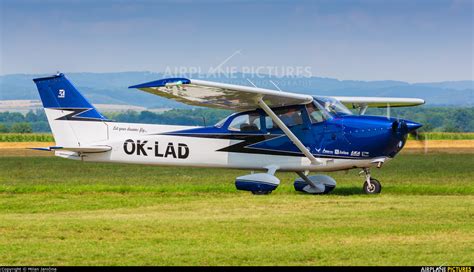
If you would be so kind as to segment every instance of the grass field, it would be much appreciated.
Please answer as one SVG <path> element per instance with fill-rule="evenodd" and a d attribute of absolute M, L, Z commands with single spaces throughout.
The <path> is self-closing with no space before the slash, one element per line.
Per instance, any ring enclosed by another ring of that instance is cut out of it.
<path fill-rule="evenodd" d="M 86 163 L 50 157 L 0 157 L 0 265 L 437 265 L 468 265 L 474 260 L 474 157 L 470 154 L 450 155 L 442 154 L 403 154 L 379 170 L 374 170 L 373 175 L 383 183 L 382 195 L 368 196 L 361 193 L 362 177 L 358 177 L 356 171 L 329 174 L 338 180 L 338 186 L 332 194 L 315 196 L 294 192 L 291 184 L 296 175 L 290 173 L 278 174 L 283 183 L 272 195 L 257 196 L 235 190 L 233 180 L 245 171 L 160 167 L 133 165 Z"/>

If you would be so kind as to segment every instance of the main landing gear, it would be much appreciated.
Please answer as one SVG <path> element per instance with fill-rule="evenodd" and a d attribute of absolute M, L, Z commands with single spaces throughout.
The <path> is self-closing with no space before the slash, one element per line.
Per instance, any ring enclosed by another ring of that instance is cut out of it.
<path fill-rule="evenodd" d="M 359 172 L 362 174 L 363 172 L 365 175 L 365 181 L 363 185 L 363 189 L 366 194 L 379 194 L 381 191 L 382 187 L 380 183 L 377 179 L 372 178 L 370 172 L 370 168 L 364 168 L 363 171 Z"/>
<path fill-rule="evenodd" d="M 269 194 L 279 186 L 280 180 L 274 176 L 276 169 L 268 169 L 268 173 L 259 173 L 241 176 L 236 178 L 235 186 L 239 190 L 251 191 L 254 195 L 265 195 Z M 298 191 L 310 194 L 326 194 L 332 191 L 336 186 L 336 182 L 332 177 L 324 175 L 317 175 L 309 176 L 307 172 L 296 172 L 300 177 L 294 181 L 294 187 L 296 191 Z M 367 194 L 380 194 L 382 187 L 379 181 L 371 177 L 370 168 L 364 168 L 360 173 L 365 175 L 365 181 L 363 187 L 363 191 Z"/>
<path fill-rule="evenodd" d="M 294 181 L 294 187 L 296 191 L 298 191 L 310 194 L 327 194 L 333 190 L 336 186 L 336 181 L 332 177 L 325 175 L 318 175 L 308 176 L 307 173 L 299 172 L 295 172 L 301 177 Z"/>

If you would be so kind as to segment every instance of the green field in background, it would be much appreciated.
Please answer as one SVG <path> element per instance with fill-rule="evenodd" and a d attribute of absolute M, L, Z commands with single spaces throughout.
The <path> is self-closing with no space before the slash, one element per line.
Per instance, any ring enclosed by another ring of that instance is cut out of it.
<path fill-rule="evenodd" d="M 337 187 L 331 195 L 308 195 L 296 192 L 292 188 L 293 173 L 277 173 L 283 183 L 270 196 L 255 196 L 247 192 L 236 191 L 233 183 L 236 176 L 248 172 L 235 170 L 203 169 L 96 163 L 86 163 L 51 157 L 0 157 L 0 265 L 435 265 L 468 265 L 474 258 L 474 201 L 473 154 L 448 155 L 444 154 L 423 155 L 402 154 L 379 170 L 374 170 L 372 175 L 382 182 L 382 195 L 370 196 L 362 194 L 362 179 L 354 169 L 346 173 L 328 173 L 338 181 Z"/>
<path fill-rule="evenodd" d="M 419 133 L 418 139 L 435 140 L 474 140 L 474 133 L 470 132 L 471 133 L 458 133 L 438 132 L 431 132 L 427 133 Z M 409 134 L 408 139 L 414 139 L 416 138 Z"/>
<path fill-rule="evenodd" d="M 0 133 L 0 142 L 54 142 L 54 138 L 51 134 L 27 133 L 23 134 L 9 133 Z M 419 139 L 438 140 L 474 140 L 474 133 L 456 133 L 434 132 L 428 133 L 419 133 Z M 410 134 L 409 139 L 414 139 Z"/>
<path fill-rule="evenodd" d="M 21 134 L 13 133 L 0 133 L 0 142 L 54 142 L 54 138 L 53 138 L 52 134 L 28 133 Z"/>

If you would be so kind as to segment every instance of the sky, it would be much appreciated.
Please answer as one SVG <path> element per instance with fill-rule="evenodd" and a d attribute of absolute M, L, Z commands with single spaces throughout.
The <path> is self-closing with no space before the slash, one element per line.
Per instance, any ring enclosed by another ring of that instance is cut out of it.
<path fill-rule="evenodd" d="M 407 0 L 385 1 L 380 0 L 284 1 L 230 1 L 226 0 L 178 1 L 115 1 L 109 0 L 47 1 L 0 0 L 0 74 L 74 72 L 169 71 L 197 69 L 202 73 L 216 67 L 239 70 L 266 67 L 263 71 L 286 73 L 297 70 L 313 76 L 358 80 L 399 80 L 411 82 L 432 82 L 474 79 L 473 70 L 474 61 L 473 50 L 473 0 Z"/>

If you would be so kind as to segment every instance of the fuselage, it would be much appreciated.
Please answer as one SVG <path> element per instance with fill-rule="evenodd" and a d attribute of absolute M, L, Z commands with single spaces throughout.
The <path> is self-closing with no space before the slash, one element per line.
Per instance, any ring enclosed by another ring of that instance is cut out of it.
<path fill-rule="evenodd" d="M 93 144 L 111 146 L 111 151 L 103 153 L 89 153 L 82 156 L 82 160 L 89 161 L 117 162 L 162 165 L 174 165 L 196 167 L 215 167 L 245 169 L 265 169 L 271 166 L 277 167 L 279 171 L 334 171 L 355 168 L 370 167 L 381 161 L 385 162 L 394 157 L 404 146 L 408 131 L 420 125 L 408 121 L 374 116 L 336 115 L 319 122 L 312 123 L 308 116 L 301 115 L 301 122 L 290 127 L 291 131 L 297 136 L 310 152 L 323 163 L 315 165 L 309 161 L 280 129 L 264 124 L 268 120 L 260 110 L 232 115 L 219 125 L 208 127 L 194 127 L 103 122 L 94 122 L 98 130 L 107 129 L 107 139 Z M 236 119 L 249 114 L 257 116 L 258 129 L 237 131 L 231 127 Z M 304 114 L 305 106 L 297 106 Z M 57 151 L 59 155 L 69 152 Z"/>
<path fill-rule="evenodd" d="M 368 107 L 402 106 L 423 104 L 423 100 L 396 98 L 369 98 L 311 96 L 250 87 L 182 78 L 169 78 L 132 86 L 145 91 L 192 105 L 235 110 L 240 111 L 210 127 L 195 127 L 122 123 L 112 122 L 99 112 L 72 84 L 62 73 L 51 76 L 33 79 L 36 84 L 57 146 L 37 149 L 52 151 L 59 157 L 95 162 L 108 162 L 195 167 L 211 167 L 262 170 L 266 172 L 236 177 L 236 188 L 259 194 L 266 194 L 272 191 L 281 183 L 274 175 L 276 171 L 295 171 L 301 177 L 294 182 L 295 190 L 313 194 L 327 193 L 334 189 L 336 182 L 327 175 L 308 176 L 307 171 L 334 171 L 362 167 L 365 174 L 364 191 L 368 193 L 380 193 L 381 187 L 379 182 L 371 178 L 370 167 L 381 165 L 395 156 L 403 147 L 409 133 L 422 125 L 407 120 L 370 116 L 355 116 L 341 101 L 354 108 L 359 108 L 362 115 Z"/>

